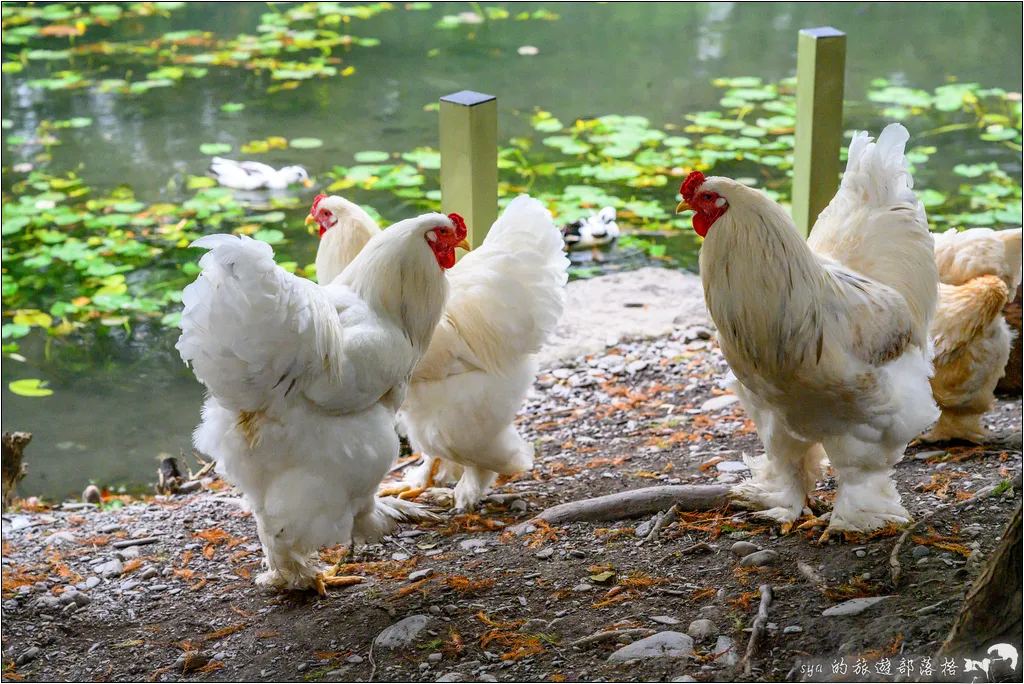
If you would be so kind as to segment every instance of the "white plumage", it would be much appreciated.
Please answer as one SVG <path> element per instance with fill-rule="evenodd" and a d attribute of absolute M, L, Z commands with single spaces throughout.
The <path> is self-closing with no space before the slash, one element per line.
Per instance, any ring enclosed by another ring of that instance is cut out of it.
<path fill-rule="evenodd" d="M 394 420 L 413 368 L 427 346 L 447 298 L 447 282 L 435 251 L 455 239 L 437 237 L 458 232 L 449 218 L 433 214 L 401 222 L 371 242 L 336 282 L 324 287 L 288 273 L 274 263 L 271 246 L 244 236 L 214 235 L 198 239 L 193 245 L 210 250 L 201 259 L 202 274 L 183 294 L 182 332 L 176 347 L 209 392 L 194 439 L 197 448 L 217 459 L 217 471 L 241 489 L 254 512 L 268 570 L 257 579 L 262 583 L 301 589 L 317 583 L 318 566 L 310 554 L 320 546 L 376 539 L 404 516 L 418 516 L 417 507 L 404 501 L 375 499 L 375 490 L 399 453 Z"/>
<path fill-rule="evenodd" d="M 401 489 L 427 486 L 436 458 L 446 461 L 439 474 L 460 479 L 454 492 L 455 506 L 472 510 L 500 474 L 515 474 L 532 468 L 534 448 L 517 433 L 513 421 L 538 370 L 531 356 L 539 350 L 556 326 L 564 305 L 568 260 L 564 255 L 562 238 L 547 209 L 539 201 L 523 195 L 513 199 L 489 231 L 483 245 L 463 257 L 449 273 L 451 294 L 429 348 L 417 366 L 399 417 L 414 449 L 423 453 L 424 463 L 406 475 Z"/>
<path fill-rule="evenodd" d="M 277 169 L 260 162 L 241 162 L 220 157 L 212 157 L 210 171 L 220 185 L 238 190 L 273 189 L 284 189 L 294 184 L 313 185 L 303 167 L 295 165 L 287 166 Z"/>
<path fill-rule="evenodd" d="M 925 212 L 914 194 L 903 150 L 909 136 L 900 124 L 889 125 L 875 143 L 865 132 L 854 136 L 840 190 L 819 217 L 806 244 L 783 209 L 760 192 L 724 178 L 711 178 L 684 190 L 684 199 L 698 212 L 694 222 L 708 231 L 699 258 L 708 308 L 718 328 L 721 347 L 735 376 L 729 382 L 753 418 L 765 447 L 765 455 L 750 461 L 753 478 L 735 487 L 735 497 L 781 523 L 791 523 L 799 517 L 827 456 L 835 470 L 837 489 L 829 530 L 865 531 L 909 519 L 889 474 L 908 443 L 939 416 L 928 383 L 932 370 L 928 329 L 936 307 L 938 275 Z"/>

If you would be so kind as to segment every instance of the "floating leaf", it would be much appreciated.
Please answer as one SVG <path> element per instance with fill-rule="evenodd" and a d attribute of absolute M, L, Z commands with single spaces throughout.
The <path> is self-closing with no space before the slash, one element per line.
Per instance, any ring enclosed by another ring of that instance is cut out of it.
<path fill-rule="evenodd" d="M 378 151 L 363 151 L 355 154 L 353 159 L 357 162 L 365 164 L 368 163 L 376 163 L 386 161 L 390 159 L 390 155 L 386 152 Z"/>
<path fill-rule="evenodd" d="M 203 154 L 210 155 L 220 155 L 230 153 L 232 149 L 231 145 L 224 143 L 204 143 L 200 145 L 200 150 Z"/>
<path fill-rule="evenodd" d="M 320 147 L 324 144 L 322 140 L 315 138 L 296 138 L 290 140 L 289 143 L 290 147 L 298 149 L 311 149 Z"/>
<path fill-rule="evenodd" d="M 10 391 L 18 395 L 26 397 L 46 397 L 52 395 L 53 391 L 47 388 L 48 383 L 38 379 L 31 378 L 9 382 L 8 387 Z"/>

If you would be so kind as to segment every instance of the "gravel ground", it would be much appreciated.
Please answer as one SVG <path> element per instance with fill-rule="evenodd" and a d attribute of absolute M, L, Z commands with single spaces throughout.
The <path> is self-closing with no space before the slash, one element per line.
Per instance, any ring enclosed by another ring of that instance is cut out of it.
<path fill-rule="evenodd" d="M 995 485 L 993 494 L 938 516 L 903 545 L 901 583 L 893 588 L 888 563 L 894 533 L 816 544 L 821 529 L 785 534 L 741 512 L 682 513 L 650 540 L 651 518 L 530 528 L 518 537 L 509 528 L 558 503 L 658 484 L 733 484 L 746 474 L 741 454 L 760 451 L 752 425 L 733 396 L 718 388 L 726 367 L 707 330 L 696 326 L 644 342 L 627 342 L 542 372 L 520 417 L 520 429 L 538 445 L 535 471 L 502 481 L 478 515 L 444 513 L 440 523 L 410 527 L 361 553 L 360 563 L 344 571 L 365 576 L 363 583 L 321 596 L 307 593 L 275 594 L 252 584 L 260 557 L 254 522 L 225 483 L 207 479 L 191 494 L 140 500 L 108 498 L 102 510 L 84 503 L 12 512 L 3 519 L 3 680 L 257 681 L 261 680 L 390 681 L 676 681 L 822 679 L 838 657 L 852 670 L 861 657 L 875 670 L 887 658 L 895 675 L 901 658 L 934 654 L 987 553 L 992 551 L 1021 493 L 1021 400 L 1001 400 L 988 419 L 994 438 L 986 448 L 913 446 L 895 472 L 904 503 L 916 517 Z M 764 583 L 775 595 L 751 676 L 739 670 Z M 833 494 L 833 481 L 825 479 L 816 495 L 826 502 Z M 335 549 L 321 552 L 326 561 L 339 557 Z"/>

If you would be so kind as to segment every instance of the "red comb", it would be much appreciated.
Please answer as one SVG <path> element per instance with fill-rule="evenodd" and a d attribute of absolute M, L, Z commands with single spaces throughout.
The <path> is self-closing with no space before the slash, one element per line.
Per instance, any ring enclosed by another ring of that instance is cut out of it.
<path fill-rule="evenodd" d="M 316 210 L 319 203 L 327 197 L 324 193 L 317 195 L 312 204 L 311 213 Z"/>
<path fill-rule="evenodd" d="M 694 171 L 689 174 L 680 187 L 680 193 L 685 201 L 689 202 L 694 196 L 697 190 L 705 181 L 705 177 L 701 171 Z"/>
<path fill-rule="evenodd" d="M 465 238 L 468 233 L 464 218 L 456 213 L 452 213 L 447 215 L 454 225 L 458 236 L 460 240 Z"/>

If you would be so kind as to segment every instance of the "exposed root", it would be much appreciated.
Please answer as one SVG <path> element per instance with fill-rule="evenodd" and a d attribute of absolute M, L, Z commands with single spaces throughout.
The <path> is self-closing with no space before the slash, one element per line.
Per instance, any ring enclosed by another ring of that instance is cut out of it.
<path fill-rule="evenodd" d="M 530 524 L 536 525 L 538 520 L 552 525 L 579 521 L 595 522 L 626 519 L 650 515 L 672 507 L 679 511 L 703 511 L 725 507 L 729 502 L 729 487 L 724 485 L 665 485 L 639 489 L 558 505 L 544 511 L 534 518 L 511 528 L 515 534 L 522 534 Z"/>
<path fill-rule="evenodd" d="M 752 661 L 757 649 L 759 643 L 765 631 L 768 617 L 768 608 L 772 600 L 772 590 L 771 586 L 767 584 L 760 585 L 759 591 L 761 598 L 757 616 L 753 624 L 751 634 L 746 651 L 740 663 L 742 667 L 744 674 L 750 675 L 752 671 Z"/>

